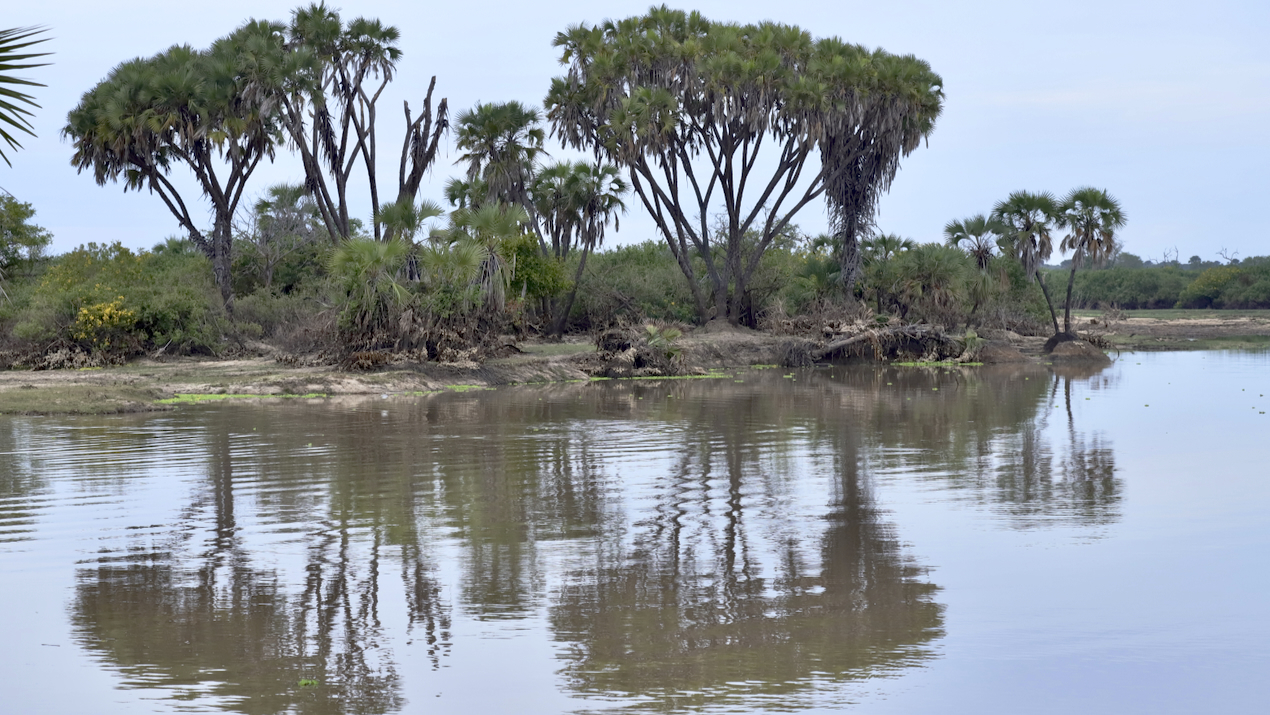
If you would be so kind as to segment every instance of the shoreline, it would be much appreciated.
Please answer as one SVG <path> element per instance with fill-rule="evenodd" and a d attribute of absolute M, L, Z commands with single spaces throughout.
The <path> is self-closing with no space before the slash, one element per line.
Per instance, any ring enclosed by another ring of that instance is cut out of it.
<path fill-rule="evenodd" d="M 0 371 L 0 414 L 51 415 L 94 415 L 169 410 L 180 404 L 229 399 L 315 399 L 359 395 L 418 395 L 445 390 L 456 391 L 522 384 L 579 382 L 609 378 L 598 377 L 595 344 L 575 338 L 561 342 L 525 342 L 517 355 L 466 364 L 400 362 L 369 371 L 344 371 L 333 365 L 293 366 L 273 356 L 228 359 L 198 358 L 142 359 L 114 367 L 34 371 Z M 1270 349 L 1270 317 L 1248 316 L 1127 317 L 1108 325 L 1093 313 L 1073 316 L 1080 329 L 1105 342 L 1110 352 L 1206 349 Z M 679 339 L 690 377 L 722 377 L 721 371 L 777 366 L 781 347 L 794 338 L 749 330 L 697 328 Z M 1040 354 L 1045 338 L 1002 333 L 989 343 L 999 356 L 986 362 L 1028 362 L 1044 368 L 1052 359 Z M 933 363 L 955 368 L 957 363 Z"/>

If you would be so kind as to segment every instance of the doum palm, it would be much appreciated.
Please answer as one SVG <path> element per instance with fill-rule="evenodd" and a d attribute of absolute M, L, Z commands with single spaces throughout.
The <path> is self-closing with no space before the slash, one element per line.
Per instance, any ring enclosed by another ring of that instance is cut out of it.
<path fill-rule="evenodd" d="M 1059 221 L 1058 203 L 1053 195 L 1047 192 L 1016 191 L 995 206 L 990 218 L 1001 226 L 1003 233 L 1002 246 L 1021 263 L 1029 279 L 1034 279 L 1038 282 L 1050 313 L 1055 335 L 1060 334 L 1057 317 L 1043 274 L 1037 269 L 1052 256 L 1053 246 L 1051 236 L 1052 229 Z"/>
<path fill-rule="evenodd" d="M 1073 252 L 1065 302 L 1064 333 L 1071 334 L 1071 310 L 1073 289 L 1076 271 L 1085 261 L 1102 262 L 1114 253 L 1117 243 L 1116 232 L 1126 224 L 1126 216 L 1118 201 L 1112 197 L 1104 190 L 1091 187 L 1082 187 L 1074 190 L 1065 198 L 1059 207 L 1059 221 L 1070 230 L 1059 246 L 1061 250 Z"/>

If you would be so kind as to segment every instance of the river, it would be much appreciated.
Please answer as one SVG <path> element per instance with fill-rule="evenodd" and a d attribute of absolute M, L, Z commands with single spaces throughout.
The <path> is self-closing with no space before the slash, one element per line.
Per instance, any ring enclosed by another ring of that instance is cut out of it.
<path fill-rule="evenodd" d="M 709 712 L 1174 713 L 1256 711 L 1264 707 L 1270 652 L 1270 352 L 1127 353 L 1106 370 L 1053 369 L 1033 364 L 955 369 L 849 366 L 809 370 L 743 369 L 720 379 L 599 381 L 358 399 L 216 403 L 157 413 L 103 417 L 0 417 L 0 673 L 6 712 L 475 713 Z"/>

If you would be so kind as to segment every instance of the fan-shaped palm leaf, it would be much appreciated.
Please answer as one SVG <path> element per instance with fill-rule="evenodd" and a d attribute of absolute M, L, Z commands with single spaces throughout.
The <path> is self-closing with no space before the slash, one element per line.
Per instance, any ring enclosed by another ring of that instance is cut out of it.
<path fill-rule="evenodd" d="M 22 147 L 12 132 L 20 132 L 34 136 L 33 127 L 28 119 L 31 113 L 26 106 L 39 108 L 33 97 L 16 87 L 44 87 L 45 85 L 16 76 L 12 73 L 44 66 L 48 64 L 31 61 L 52 53 L 38 53 L 29 51 L 32 47 L 49 39 L 37 36 L 46 30 L 39 27 L 0 29 L 0 141 L 0 159 L 12 165 L 4 150 L 3 144 L 14 150 Z"/>

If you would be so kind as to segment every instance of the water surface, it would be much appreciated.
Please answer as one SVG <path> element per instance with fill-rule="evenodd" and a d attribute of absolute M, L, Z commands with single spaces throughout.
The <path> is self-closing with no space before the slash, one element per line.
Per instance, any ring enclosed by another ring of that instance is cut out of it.
<path fill-rule="evenodd" d="M 1132 355 L 1095 374 L 1022 366 L 953 370 L 853 367 L 803 371 L 746 370 L 729 379 L 609 381 L 338 402 L 221 403 L 150 415 L 83 418 L 0 418 L 0 676 L 11 712 L 461 713 L 855 711 L 864 712 L 1245 712 L 1262 707 L 1270 628 L 1266 612 L 1270 438 L 1270 354 L 1210 352 Z"/>

